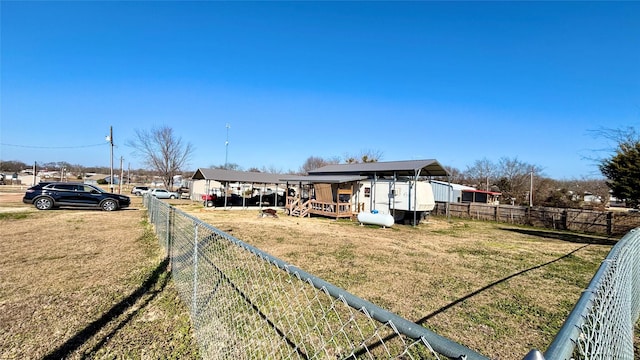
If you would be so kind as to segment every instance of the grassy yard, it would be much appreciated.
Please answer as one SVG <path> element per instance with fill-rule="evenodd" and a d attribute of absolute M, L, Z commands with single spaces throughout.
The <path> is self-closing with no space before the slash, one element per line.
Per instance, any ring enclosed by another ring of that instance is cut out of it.
<path fill-rule="evenodd" d="M 361 226 L 347 220 L 337 221 L 318 217 L 301 219 L 282 215 L 277 219 L 257 217 L 257 211 L 225 211 L 204 209 L 198 205 L 177 205 L 183 210 L 246 242 L 374 303 L 492 358 L 501 359 L 520 359 L 532 348 L 545 350 L 616 240 L 603 237 L 512 226 L 498 223 L 439 219 L 435 218 L 417 227 L 400 226 L 384 229 L 371 226 Z"/>
<path fill-rule="evenodd" d="M 108 358 L 135 359 L 152 358 L 197 359 L 199 354 L 193 338 L 187 310 L 178 297 L 154 235 L 138 202 L 129 210 L 110 212 L 95 210 L 66 210 L 38 211 L 21 203 L 22 194 L 0 193 L 0 309 L 0 359 L 53 359 Z"/>
<path fill-rule="evenodd" d="M 200 204 L 173 200 L 175 206 L 244 241 L 376 304 L 494 359 L 520 359 L 533 347 L 544 351 L 578 298 L 617 239 L 485 222 L 435 219 L 417 227 L 397 226 L 385 229 L 323 218 L 259 217 L 256 211 L 228 211 L 204 209 Z M 93 210 L 58 210 L 39 212 L 20 203 L 19 198 L 0 193 L 0 308 L 0 359 L 49 358 L 198 358 L 186 308 L 179 300 L 138 198 L 134 198 L 133 209 L 109 213 Z"/>

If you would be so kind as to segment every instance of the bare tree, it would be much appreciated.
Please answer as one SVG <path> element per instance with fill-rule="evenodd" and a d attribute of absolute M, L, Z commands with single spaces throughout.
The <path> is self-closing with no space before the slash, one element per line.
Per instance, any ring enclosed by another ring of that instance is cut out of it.
<path fill-rule="evenodd" d="M 444 166 L 444 167 L 449 175 L 450 176 L 437 176 L 433 178 L 434 180 L 446 182 L 450 182 L 456 184 L 462 184 L 466 182 L 465 179 L 465 174 L 462 172 L 457 168 L 449 166 Z"/>
<path fill-rule="evenodd" d="M 491 183 L 493 183 L 496 177 L 497 167 L 495 164 L 486 158 L 480 160 L 476 160 L 472 166 L 468 166 L 465 172 L 465 178 L 469 181 L 473 183 L 469 184 L 481 190 L 488 190 Z"/>
<path fill-rule="evenodd" d="M 134 154 L 142 159 L 144 164 L 156 171 L 161 177 L 165 188 L 169 189 L 173 189 L 173 177 L 179 174 L 182 168 L 186 166 L 193 152 L 193 146 L 189 143 L 183 143 L 182 139 L 176 136 L 172 128 L 166 126 L 162 126 L 149 131 L 139 130 L 135 131 L 136 135 L 135 139 L 127 141 L 126 145 L 134 148 Z"/>
<path fill-rule="evenodd" d="M 370 150 L 363 150 L 357 155 L 345 154 L 344 159 L 345 163 L 349 164 L 358 163 L 366 163 L 377 162 L 383 157 L 383 153 L 378 150 L 374 150 L 368 149 Z"/>
<path fill-rule="evenodd" d="M 309 171 L 314 170 L 321 167 L 332 164 L 339 164 L 340 160 L 336 157 L 330 158 L 324 159 L 326 158 L 311 156 L 305 162 L 300 169 L 300 173 L 304 174 L 308 174 Z"/>
<path fill-rule="evenodd" d="M 243 171 L 243 169 L 239 164 L 235 163 L 228 163 L 226 164 L 214 165 L 210 165 L 209 168 L 212 169 L 220 169 L 238 171 Z"/>
<path fill-rule="evenodd" d="M 2 161 L 0 158 L 0 171 L 4 171 L 13 173 L 14 172 L 19 172 L 30 167 L 29 165 L 20 161 Z"/>
<path fill-rule="evenodd" d="M 503 195 L 503 199 L 515 199 L 514 201 L 518 203 L 525 203 L 530 201 L 529 196 L 531 190 L 532 180 L 534 189 L 534 197 L 537 192 L 538 188 L 545 184 L 542 180 L 541 171 L 540 167 L 521 161 L 516 158 L 510 158 L 504 157 L 499 160 L 497 168 L 498 186 Z"/>
<path fill-rule="evenodd" d="M 275 167 L 274 165 L 269 165 L 271 166 L 262 166 L 259 171 L 261 172 L 273 174 L 280 174 L 284 173 L 282 169 L 280 168 Z"/>

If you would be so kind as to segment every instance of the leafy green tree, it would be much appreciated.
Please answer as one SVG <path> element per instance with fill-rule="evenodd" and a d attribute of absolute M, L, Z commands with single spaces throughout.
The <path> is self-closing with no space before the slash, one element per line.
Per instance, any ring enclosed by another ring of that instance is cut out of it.
<path fill-rule="evenodd" d="M 612 157 L 602 160 L 599 166 L 601 172 L 607 179 L 607 184 L 611 190 L 613 196 L 617 198 L 626 200 L 627 206 L 635 207 L 640 204 L 640 140 L 625 139 L 619 143 L 615 153 Z"/>

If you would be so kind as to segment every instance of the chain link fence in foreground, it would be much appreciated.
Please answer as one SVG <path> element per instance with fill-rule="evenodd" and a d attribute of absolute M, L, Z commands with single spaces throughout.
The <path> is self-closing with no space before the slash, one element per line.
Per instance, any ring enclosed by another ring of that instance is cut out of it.
<path fill-rule="evenodd" d="M 170 257 L 174 282 L 182 299 L 188 305 L 202 356 L 207 359 L 465 359 L 488 359 L 482 355 L 353 295 L 237 239 L 152 197 L 145 196 L 145 205 L 160 242 Z M 640 254 L 640 234 L 632 231 L 614 248 L 545 355 L 547 359 L 594 358 L 633 359 L 633 327 L 638 317 L 640 269 L 636 260 Z M 526 357 L 544 359 L 541 353 L 534 351 Z"/>
<path fill-rule="evenodd" d="M 543 356 L 547 359 L 634 359 L 634 329 L 640 314 L 640 228 L 636 228 L 628 233 L 614 246 L 574 308 L 556 337 Z M 543 359 L 539 353 L 536 358 Z"/>

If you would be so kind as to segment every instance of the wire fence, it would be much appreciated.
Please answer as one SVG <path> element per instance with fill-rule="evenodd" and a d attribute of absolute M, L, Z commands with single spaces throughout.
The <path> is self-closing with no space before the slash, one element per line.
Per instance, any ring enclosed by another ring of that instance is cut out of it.
<path fill-rule="evenodd" d="M 488 359 L 480 354 L 370 303 L 259 250 L 153 197 L 145 196 L 145 205 L 160 242 L 167 251 L 170 261 L 173 278 L 182 300 L 188 305 L 202 356 L 207 359 L 466 359 Z"/>
<path fill-rule="evenodd" d="M 145 205 L 160 242 L 169 255 L 174 282 L 183 301 L 188 305 L 202 356 L 208 359 L 439 359 L 444 358 L 473 360 L 487 357 L 434 333 L 419 325 L 400 317 L 243 242 L 153 197 L 145 196 Z M 634 328 L 640 311 L 640 253 L 640 228 L 628 233 L 610 252 L 544 356 L 535 349 L 524 359 L 633 359 Z"/>
<path fill-rule="evenodd" d="M 545 359 L 634 359 L 634 330 L 640 314 L 640 228 L 636 228 L 628 233 L 614 246 L 585 291 L 544 355 Z"/>

